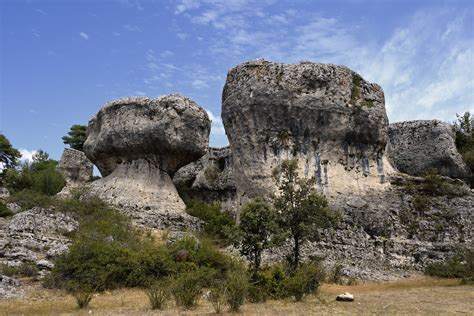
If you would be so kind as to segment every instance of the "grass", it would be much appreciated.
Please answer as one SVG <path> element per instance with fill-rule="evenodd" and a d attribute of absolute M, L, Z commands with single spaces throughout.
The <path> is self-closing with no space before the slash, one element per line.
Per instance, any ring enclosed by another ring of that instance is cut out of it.
<path fill-rule="evenodd" d="M 319 297 L 310 296 L 302 302 L 295 303 L 289 300 L 275 301 L 271 300 L 261 304 L 244 304 L 239 315 L 300 315 L 329 314 L 354 314 L 365 315 L 369 314 L 390 315 L 404 314 L 415 315 L 431 315 L 435 314 L 446 315 L 459 313 L 472 314 L 474 310 L 474 286 L 466 285 L 460 287 L 458 279 L 441 279 L 429 277 L 418 277 L 394 282 L 374 283 L 363 283 L 351 286 L 328 284 L 323 285 Z M 20 299 L 9 299 L 0 301 L 0 315 L 15 314 L 67 314 L 86 315 L 91 311 L 94 315 L 115 314 L 147 314 L 174 315 L 178 314 L 195 315 L 208 315 L 214 312 L 212 304 L 201 298 L 199 305 L 194 309 L 184 312 L 171 304 L 163 311 L 152 311 L 149 306 L 149 302 L 145 292 L 137 289 L 122 289 L 95 295 L 88 309 L 81 310 L 77 308 L 73 298 L 61 291 L 38 288 L 32 292 L 28 298 Z M 355 303 L 335 302 L 336 295 L 347 291 L 355 295 Z M 223 313 L 228 313 L 226 308 Z"/>

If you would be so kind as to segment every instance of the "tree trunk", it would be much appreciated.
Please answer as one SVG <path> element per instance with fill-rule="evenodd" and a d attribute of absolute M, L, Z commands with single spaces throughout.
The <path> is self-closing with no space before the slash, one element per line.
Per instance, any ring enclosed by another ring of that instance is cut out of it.
<path fill-rule="evenodd" d="M 299 237 L 295 235 L 294 238 L 294 249 L 293 247 L 294 253 L 294 260 L 293 265 L 294 263 L 294 269 L 296 269 L 298 267 L 299 263 L 300 245 L 300 242 Z"/>

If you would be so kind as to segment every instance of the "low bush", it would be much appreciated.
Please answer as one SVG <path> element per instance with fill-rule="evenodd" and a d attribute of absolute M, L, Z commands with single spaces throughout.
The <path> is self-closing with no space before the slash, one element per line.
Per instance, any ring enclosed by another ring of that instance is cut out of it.
<path fill-rule="evenodd" d="M 35 191 L 28 189 L 27 189 L 14 193 L 9 199 L 11 202 L 15 202 L 20 206 L 22 210 L 28 210 L 36 206 L 45 208 L 49 207 L 53 205 L 53 201 L 52 197 L 46 195 L 40 192 Z"/>
<path fill-rule="evenodd" d="M 227 294 L 227 290 L 225 284 L 222 282 L 215 282 L 218 283 L 212 286 L 207 294 L 207 297 L 214 309 L 217 314 L 220 314 L 226 302 Z"/>
<path fill-rule="evenodd" d="M 92 286 L 85 284 L 81 284 L 73 282 L 70 282 L 68 285 L 67 290 L 69 294 L 73 296 L 75 300 L 77 305 L 80 309 L 84 309 L 88 307 L 92 299 L 95 292 L 94 288 Z"/>
<path fill-rule="evenodd" d="M 1 201 L 0 202 L 0 217 L 8 217 L 13 215 L 13 213 L 6 204 Z"/>
<path fill-rule="evenodd" d="M 33 278 L 38 276 L 38 269 L 36 265 L 32 262 L 24 262 L 18 266 L 13 266 L 5 264 L 0 265 L 0 272 L 5 275 L 7 276 L 24 277 L 31 277 Z"/>
<path fill-rule="evenodd" d="M 461 278 L 463 281 L 463 283 L 470 283 L 474 282 L 474 251 L 466 249 L 459 251 L 459 253 L 449 258 L 443 262 L 439 262 L 430 264 L 425 268 L 425 273 L 429 275 L 446 278 Z"/>
<path fill-rule="evenodd" d="M 206 222 L 204 229 L 205 233 L 210 237 L 214 239 L 225 240 L 227 239 L 227 235 L 225 233 L 226 227 L 233 226 L 235 223 L 232 217 L 227 213 L 222 211 L 220 203 L 213 203 L 209 204 L 201 201 L 193 200 L 188 203 L 187 210 L 186 208 L 187 213 L 200 219 Z"/>
<path fill-rule="evenodd" d="M 201 295 L 205 282 L 207 270 L 205 269 L 196 269 L 191 271 L 181 272 L 175 276 L 172 282 L 172 294 L 174 298 L 176 305 L 185 309 L 189 309 L 195 307 Z"/>
<path fill-rule="evenodd" d="M 159 309 L 163 309 L 164 305 L 169 299 L 171 295 L 170 291 L 170 287 L 169 280 L 164 279 L 162 280 L 153 282 L 147 287 L 145 291 L 150 303 L 152 310 Z"/>
<path fill-rule="evenodd" d="M 231 311 L 239 311 L 240 307 L 242 306 L 247 295 L 248 287 L 248 283 L 245 271 L 241 270 L 242 271 L 236 270 L 230 272 L 227 277 L 226 284 L 226 289 L 227 303 Z"/>
<path fill-rule="evenodd" d="M 317 293 L 319 289 L 320 285 L 325 278 L 325 274 L 324 270 L 318 262 L 308 262 L 299 265 L 297 269 L 286 279 L 286 295 L 293 297 L 297 301 L 301 301 L 306 295 L 313 294 Z"/>
<path fill-rule="evenodd" d="M 342 284 L 343 270 L 343 266 L 340 262 L 336 262 L 329 274 L 328 281 L 331 283 L 338 284 Z"/>

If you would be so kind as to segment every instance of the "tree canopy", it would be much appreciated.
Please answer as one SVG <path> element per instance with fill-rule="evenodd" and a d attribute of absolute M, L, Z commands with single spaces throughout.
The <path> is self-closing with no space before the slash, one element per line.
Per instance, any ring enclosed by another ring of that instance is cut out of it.
<path fill-rule="evenodd" d="M 466 112 L 462 115 L 457 115 L 457 120 L 453 124 L 453 128 L 455 135 L 456 146 L 458 150 L 461 154 L 465 162 L 468 166 L 471 172 L 471 176 L 469 180 L 471 187 L 474 187 L 474 116 L 469 113 L 471 112 Z"/>
<path fill-rule="evenodd" d="M 2 163 L 4 168 L 9 168 L 15 166 L 17 163 L 17 158 L 18 160 L 21 156 L 20 152 L 12 146 L 10 142 L 4 134 L 0 134 L 0 163 Z"/>
<path fill-rule="evenodd" d="M 82 151 L 83 149 L 83 145 L 86 140 L 87 136 L 87 127 L 84 125 L 74 124 L 70 129 L 67 136 L 63 136 L 62 139 L 64 143 L 65 144 L 69 145 L 71 148 Z"/>

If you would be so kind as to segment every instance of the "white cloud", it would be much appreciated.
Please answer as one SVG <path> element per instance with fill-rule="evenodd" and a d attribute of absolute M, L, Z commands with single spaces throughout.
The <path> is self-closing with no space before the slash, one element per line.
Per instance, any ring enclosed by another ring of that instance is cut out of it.
<path fill-rule="evenodd" d="M 211 135 L 216 136 L 221 136 L 225 135 L 225 131 L 221 118 L 213 114 L 210 110 L 206 110 L 207 113 L 212 123 L 211 126 Z"/>
<path fill-rule="evenodd" d="M 177 33 L 176 35 L 180 40 L 184 40 L 189 36 L 185 33 L 179 32 L 181 33 Z"/>
<path fill-rule="evenodd" d="M 141 30 L 138 26 L 134 25 L 127 24 L 123 25 L 123 28 L 127 30 L 127 31 L 134 32 L 141 32 Z"/>
<path fill-rule="evenodd" d="M 20 161 L 23 162 L 32 162 L 32 158 L 35 153 L 37 152 L 36 150 L 20 149 L 19 150 L 19 151 L 21 155 Z"/>
<path fill-rule="evenodd" d="M 209 88 L 209 86 L 206 82 L 206 81 L 200 79 L 196 79 L 191 82 L 193 83 L 191 83 L 194 88 L 199 90 L 202 89 Z"/>
<path fill-rule="evenodd" d="M 168 50 L 166 50 L 160 53 L 160 57 L 165 58 L 170 57 L 174 55 L 174 53 Z"/>
<path fill-rule="evenodd" d="M 87 40 L 89 39 L 89 35 L 83 32 L 79 32 L 79 35 L 82 39 Z"/>

